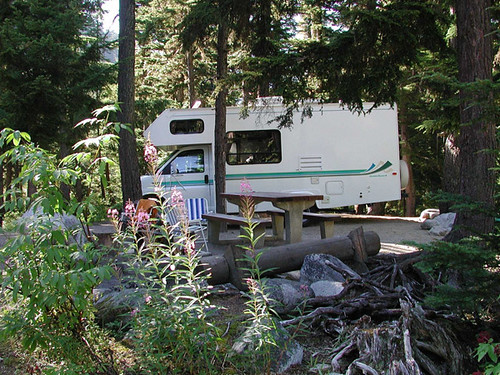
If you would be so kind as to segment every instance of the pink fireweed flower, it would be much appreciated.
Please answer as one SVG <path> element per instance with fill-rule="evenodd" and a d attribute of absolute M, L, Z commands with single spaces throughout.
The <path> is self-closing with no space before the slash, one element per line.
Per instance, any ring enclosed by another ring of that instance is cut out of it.
<path fill-rule="evenodd" d="M 111 209 L 111 208 L 107 210 L 107 216 L 109 219 L 116 220 L 118 219 L 119 213 L 117 209 Z"/>
<path fill-rule="evenodd" d="M 144 158 L 147 163 L 151 165 L 155 165 L 158 159 L 158 153 L 156 147 L 148 140 L 144 148 Z"/>
<path fill-rule="evenodd" d="M 151 302 L 152 298 L 150 295 L 146 295 L 145 299 L 145 303 L 147 303 Z"/>
<path fill-rule="evenodd" d="M 133 202 L 130 199 L 126 202 L 124 210 L 126 216 L 131 217 L 134 215 L 135 211 L 135 206 Z"/>
<path fill-rule="evenodd" d="M 136 221 L 138 225 L 142 227 L 146 225 L 150 218 L 150 215 L 145 211 L 141 209 L 140 209 L 135 218 L 135 222 Z"/>
<path fill-rule="evenodd" d="M 259 289 L 258 288 L 259 286 L 256 280 L 251 278 L 247 278 L 246 281 L 246 283 L 248 287 L 251 292 L 254 292 Z"/>
<path fill-rule="evenodd" d="M 253 190 L 250 184 L 246 178 L 243 178 L 240 184 L 240 191 L 245 194 L 247 195 L 251 195 L 253 192 Z"/>
<path fill-rule="evenodd" d="M 184 199 L 181 192 L 175 188 L 172 190 L 171 197 L 171 204 L 178 207 L 184 207 L 185 203 L 184 204 Z"/>
<path fill-rule="evenodd" d="M 139 312 L 140 310 L 136 308 L 134 308 L 130 313 L 130 314 L 132 317 L 136 316 Z"/>

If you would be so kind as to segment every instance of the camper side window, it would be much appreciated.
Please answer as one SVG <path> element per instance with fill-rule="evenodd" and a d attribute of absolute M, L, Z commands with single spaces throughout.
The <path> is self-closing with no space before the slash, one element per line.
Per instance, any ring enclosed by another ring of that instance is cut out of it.
<path fill-rule="evenodd" d="M 279 130 L 259 130 L 257 131 L 233 131 L 226 134 L 228 147 L 227 158 L 227 163 L 230 165 L 255 164 L 260 164 L 277 163 L 281 162 L 281 134 Z"/>
<path fill-rule="evenodd" d="M 203 120 L 199 119 L 186 119 L 184 120 L 172 120 L 170 123 L 170 130 L 172 134 L 189 134 L 202 133 L 204 130 L 204 124 Z"/>
<path fill-rule="evenodd" d="M 202 149 L 196 150 L 188 150 L 180 152 L 167 166 L 163 169 L 162 174 L 174 174 L 197 173 L 204 173 L 204 154 Z"/>

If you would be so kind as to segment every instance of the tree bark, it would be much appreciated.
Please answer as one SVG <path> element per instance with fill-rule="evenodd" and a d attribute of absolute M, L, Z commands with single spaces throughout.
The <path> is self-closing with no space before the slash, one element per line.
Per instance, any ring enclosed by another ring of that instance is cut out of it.
<path fill-rule="evenodd" d="M 464 86 L 460 92 L 460 117 L 461 127 L 455 143 L 459 151 L 458 157 L 459 175 L 459 193 L 468 202 L 479 203 L 482 207 L 459 211 L 452 231 L 445 239 L 449 241 L 456 241 L 473 234 L 483 234 L 492 231 L 494 224 L 493 216 L 495 176 L 493 170 L 495 163 L 494 155 L 486 150 L 492 150 L 496 149 L 495 128 L 495 123 L 493 119 L 488 117 L 488 106 L 492 106 L 492 93 L 485 90 L 473 90 L 468 86 Z M 491 4 L 491 0 L 456 0 L 457 28 L 457 38 L 459 81 L 466 84 L 484 80 L 492 80 L 492 47 L 490 18 L 487 12 Z"/>
<path fill-rule="evenodd" d="M 416 216 L 416 205 L 415 186 L 413 176 L 413 172 L 411 162 L 412 148 L 409 139 L 409 133 L 408 126 L 406 120 L 406 107 L 403 103 L 403 105 L 399 106 L 400 117 L 400 131 L 402 146 L 402 160 L 405 161 L 408 167 L 409 178 L 407 187 L 404 189 L 407 195 L 404 201 L 404 216 L 412 217 Z"/>
<path fill-rule="evenodd" d="M 196 100 L 195 81 L 194 69 L 193 52 L 193 48 L 192 46 L 187 50 L 186 55 L 187 72 L 188 80 L 188 87 L 190 107 L 191 107 L 195 104 Z"/>
<path fill-rule="evenodd" d="M 134 129 L 135 89 L 134 81 L 135 43 L 135 1 L 129 0 L 120 0 L 120 6 L 119 13 L 120 21 L 119 44 L 118 98 L 122 110 L 118 114 L 118 121 L 129 125 L 132 130 L 132 134 L 125 129 L 121 129 L 119 134 L 120 138 L 119 143 L 119 155 L 122 190 L 122 197 L 124 202 L 129 199 L 136 200 L 141 197 L 141 192 L 139 168 L 137 153 L 137 144 Z"/>
<path fill-rule="evenodd" d="M 367 214 L 370 215 L 380 216 L 385 215 L 385 208 L 386 202 L 376 202 L 378 203 L 373 203 L 368 207 Z"/>
<path fill-rule="evenodd" d="M 261 0 L 258 9 L 256 17 L 257 19 L 256 28 L 257 42 L 253 50 L 254 55 L 257 57 L 266 58 L 271 54 L 271 44 L 270 40 L 272 31 L 271 26 L 271 0 Z M 258 96 L 263 97 L 267 97 L 270 93 L 269 84 L 270 78 L 264 74 L 259 80 L 258 85 Z"/>
<path fill-rule="evenodd" d="M 221 197 L 221 193 L 225 192 L 226 162 L 226 142 L 225 138 L 226 130 L 226 101 L 228 92 L 225 81 L 228 71 L 228 64 L 227 60 L 228 52 L 228 27 L 223 16 L 218 28 L 217 45 L 217 79 L 219 90 L 216 98 L 215 109 L 215 151 L 215 180 L 216 202 L 216 211 L 226 213 L 226 201 Z"/>

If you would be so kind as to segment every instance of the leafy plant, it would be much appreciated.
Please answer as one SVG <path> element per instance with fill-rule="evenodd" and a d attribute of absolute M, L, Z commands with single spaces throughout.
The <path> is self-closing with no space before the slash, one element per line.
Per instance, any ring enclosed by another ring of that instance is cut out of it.
<path fill-rule="evenodd" d="M 495 343 L 487 331 L 484 331 L 479 333 L 478 340 L 478 347 L 476 348 L 475 355 L 479 363 L 483 362 L 484 368 L 484 372 L 476 371 L 473 375 L 477 374 L 492 375 L 496 375 L 500 374 L 500 364 L 499 360 L 500 350 L 500 343 Z"/>
<path fill-rule="evenodd" d="M 498 248 L 500 233 L 497 231 L 482 238 L 471 238 L 465 239 L 458 243 L 452 243 L 440 241 L 426 245 L 420 245 L 424 252 L 423 259 L 417 266 L 425 272 L 430 273 L 437 281 L 436 289 L 426 297 L 426 302 L 435 306 L 447 305 L 461 314 L 473 313 L 478 319 L 481 312 L 489 305 L 496 302 L 498 291 L 497 287 L 500 276 L 496 271 L 500 265 L 498 256 L 500 248 Z"/>
<path fill-rule="evenodd" d="M 8 210 L 29 210 L 30 216 L 17 222 L 15 229 L 18 234 L 0 249 L 0 262 L 5 265 L 0 274 L 0 284 L 4 293 L 16 307 L 6 312 L 1 319 L 2 336 L 19 336 L 24 347 L 29 350 L 43 349 L 52 360 L 62 360 L 66 364 L 63 368 L 57 367 L 57 373 L 76 373 L 84 370 L 96 373 L 116 374 L 115 368 L 103 334 L 95 324 L 92 291 L 94 287 L 111 276 L 112 269 L 101 262 L 104 253 L 92 243 L 88 230 L 88 218 L 92 208 L 90 196 L 87 201 L 77 201 L 73 195 L 67 196 L 62 192 L 62 186 L 74 186 L 78 182 L 88 180 L 88 173 L 101 170 L 101 164 L 109 161 L 93 158 L 87 151 L 74 154 L 58 162 L 55 156 L 31 143 L 28 134 L 6 128 L 0 134 L 0 145 L 9 149 L 0 156 L 0 162 L 8 162 L 22 166 L 19 175 L 6 190 L 4 207 Z M 22 187 L 32 183 L 36 191 L 30 196 L 25 195 Z M 91 167 L 84 171 L 81 164 L 86 160 Z M 77 218 L 73 220 L 68 215 L 73 215 Z"/>

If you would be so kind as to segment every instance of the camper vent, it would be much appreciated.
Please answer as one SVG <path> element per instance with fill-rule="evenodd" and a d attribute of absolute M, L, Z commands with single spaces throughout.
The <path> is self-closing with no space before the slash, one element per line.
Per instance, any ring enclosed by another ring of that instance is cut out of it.
<path fill-rule="evenodd" d="M 301 171 L 322 170 L 322 157 L 320 156 L 313 156 L 307 155 L 309 156 L 300 156 L 299 161 L 299 170 Z"/>

